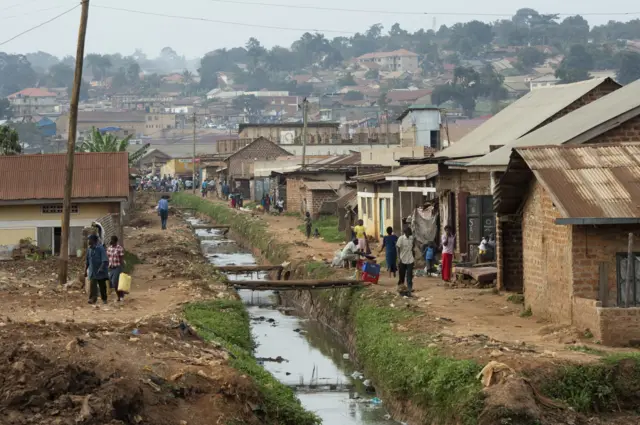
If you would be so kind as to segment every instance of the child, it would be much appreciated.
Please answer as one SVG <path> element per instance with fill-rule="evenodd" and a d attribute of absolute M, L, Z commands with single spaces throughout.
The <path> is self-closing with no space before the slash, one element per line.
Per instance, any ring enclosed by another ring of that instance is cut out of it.
<path fill-rule="evenodd" d="M 314 238 L 320 238 L 320 234 L 318 228 L 315 228 L 313 235 Z"/>
<path fill-rule="evenodd" d="M 380 248 L 380 252 L 385 248 L 385 258 L 389 275 L 390 276 L 396 277 L 397 267 L 397 252 L 396 245 L 398 238 L 393 232 L 393 228 L 391 227 L 386 228 L 387 235 L 383 237 L 382 247 Z"/>
<path fill-rule="evenodd" d="M 435 247 L 433 242 L 428 242 L 425 247 L 425 259 L 426 265 L 424 270 L 427 276 L 429 276 L 434 273 L 433 267 L 435 259 Z"/>

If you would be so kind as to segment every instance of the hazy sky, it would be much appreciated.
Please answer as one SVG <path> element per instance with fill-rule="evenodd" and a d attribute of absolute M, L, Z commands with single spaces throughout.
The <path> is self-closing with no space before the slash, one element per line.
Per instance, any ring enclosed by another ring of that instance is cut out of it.
<path fill-rule="evenodd" d="M 250 36 L 257 37 L 265 46 L 281 45 L 289 47 L 304 31 L 260 28 L 228 24 L 184 20 L 102 9 L 93 6 L 90 10 L 86 52 L 132 54 L 135 48 L 141 48 L 151 57 L 155 57 L 162 47 L 169 46 L 188 57 L 195 57 L 217 48 L 244 45 Z M 373 23 L 382 23 L 387 30 L 396 21 L 404 28 L 411 31 L 421 28 L 430 29 L 433 25 L 433 15 L 394 15 L 371 12 L 361 13 L 297 9 L 270 6 L 244 5 L 208 0 L 91 0 L 92 5 L 131 9 L 147 12 L 269 26 L 320 30 L 329 38 L 365 31 Z M 400 12 L 438 12 L 493 13 L 511 15 L 519 8 L 532 7 L 542 13 L 587 13 L 640 12 L 640 8 L 628 0 L 592 1 L 566 0 L 510 1 L 504 0 L 427 2 L 415 0 L 382 1 L 378 0 L 254 0 L 263 3 L 271 3 L 371 10 L 396 10 Z M 7 44 L 0 46 L 0 51 L 23 53 L 41 50 L 60 56 L 75 53 L 75 49 L 80 12 L 80 8 Z M 77 4 L 77 0 L 0 0 L 0 43 L 25 30 L 57 15 Z M 472 20 L 492 21 L 500 17 L 436 15 L 437 26 Z M 585 16 L 591 25 L 604 23 L 612 19 L 624 21 L 640 17 L 639 13 L 625 16 Z"/>

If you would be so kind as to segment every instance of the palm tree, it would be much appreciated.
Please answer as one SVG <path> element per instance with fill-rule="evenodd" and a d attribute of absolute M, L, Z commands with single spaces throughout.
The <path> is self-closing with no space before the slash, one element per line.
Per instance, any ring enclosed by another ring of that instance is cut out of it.
<path fill-rule="evenodd" d="M 185 69 L 182 74 L 182 78 L 183 82 L 184 85 L 188 85 L 194 82 L 194 77 L 193 73 L 188 70 Z"/>
<path fill-rule="evenodd" d="M 16 130 L 10 127 L 5 125 L 6 126 L 0 126 L 0 155 L 15 155 L 21 153 L 22 150 L 19 141 L 19 136 Z"/>
<path fill-rule="evenodd" d="M 103 135 L 99 130 L 94 127 L 92 129 L 90 138 L 86 140 L 78 147 L 78 151 L 83 152 L 126 152 L 132 137 L 131 134 L 123 139 L 119 139 L 117 136 L 108 133 Z M 146 152 L 150 145 L 151 144 L 146 144 L 133 153 L 129 153 L 129 163 L 136 163 Z"/>

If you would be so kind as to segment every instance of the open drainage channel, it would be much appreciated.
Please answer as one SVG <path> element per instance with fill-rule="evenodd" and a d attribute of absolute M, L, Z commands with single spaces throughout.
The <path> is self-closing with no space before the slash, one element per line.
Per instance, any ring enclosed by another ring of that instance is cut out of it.
<path fill-rule="evenodd" d="M 319 324 L 297 316 L 296 312 L 279 307 L 278 296 L 271 291 L 261 291 L 239 290 L 239 294 L 246 305 L 252 324 L 252 332 L 257 346 L 255 355 L 265 368 L 281 382 L 295 389 L 298 397 L 306 409 L 319 415 L 325 425 L 390 425 L 399 423 L 392 420 L 375 393 L 366 390 L 372 384 L 355 369 L 355 365 L 349 360 L 344 347 L 334 334 Z M 225 238 L 221 231 L 211 230 L 195 230 L 200 240 L 203 253 L 212 264 L 220 266 L 227 265 L 256 265 L 255 257 L 238 246 L 233 240 Z M 229 275 L 230 280 L 256 279 L 254 275 Z M 186 218 L 192 224 L 205 224 L 194 218 Z M 265 274 L 259 274 L 258 278 L 264 278 Z"/>

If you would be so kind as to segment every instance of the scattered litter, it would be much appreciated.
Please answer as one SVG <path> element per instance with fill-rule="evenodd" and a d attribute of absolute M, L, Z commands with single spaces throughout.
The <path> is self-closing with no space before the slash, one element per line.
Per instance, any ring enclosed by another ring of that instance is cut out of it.
<path fill-rule="evenodd" d="M 515 375 L 515 371 L 510 367 L 506 364 L 494 361 L 491 361 L 485 366 L 477 376 L 477 379 L 481 379 L 482 384 L 486 387 L 502 382 L 508 377 Z"/>
<path fill-rule="evenodd" d="M 140 333 L 139 329 L 135 328 L 137 329 L 133 329 L 131 333 L 134 335 L 140 335 Z"/>
<path fill-rule="evenodd" d="M 383 403 L 382 402 L 378 397 L 375 397 L 370 400 L 371 404 L 375 405 L 379 405 Z"/>
<path fill-rule="evenodd" d="M 348 353 L 344 353 L 343 355 L 343 359 L 345 360 L 349 360 L 350 358 L 349 354 Z"/>
<path fill-rule="evenodd" d="M 360 380 L 364 378 L 364 375 L 361 373 L 356 371 L 352 373 L 351 376 L 353 379 Z"/>

